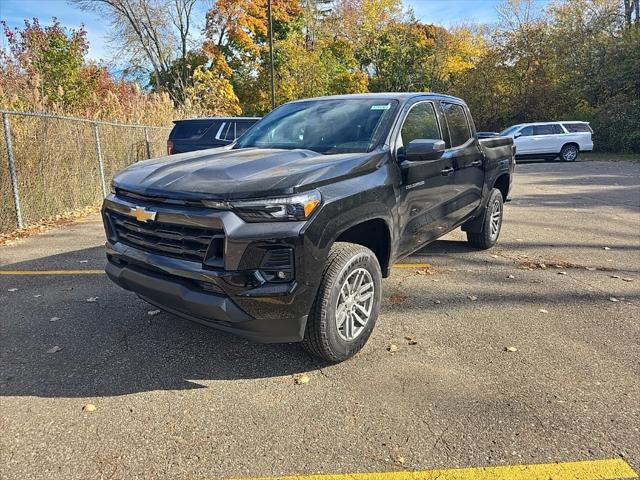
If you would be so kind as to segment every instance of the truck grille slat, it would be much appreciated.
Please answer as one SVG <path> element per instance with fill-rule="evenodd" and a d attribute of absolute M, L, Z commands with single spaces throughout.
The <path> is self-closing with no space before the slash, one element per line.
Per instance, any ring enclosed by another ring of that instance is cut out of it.
<path fill-rule="evenodd" d="M 192 261 L 204 262 L 209 246 L 214 237 L 221 237 L 224 233 L 219 230 L 157 222 L 145 223 L 119 213 L 109 212 L 110 217 L 115 228 L 118 240 L 125 244 L 148 251 Z"/>

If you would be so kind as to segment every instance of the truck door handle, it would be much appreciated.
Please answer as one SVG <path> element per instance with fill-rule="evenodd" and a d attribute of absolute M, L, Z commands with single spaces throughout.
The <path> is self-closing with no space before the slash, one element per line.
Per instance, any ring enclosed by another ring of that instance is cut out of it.
<path fill-rule="evenodd" d="M 470 165 L 474 167 L 483 165 L 481 160 L 475 160 L 477 161 L 473 161 Z"/>
<path fill-rule="evenodd" d="M 450 167 L 448 167 L 441 170 L 441 174 L 444 176 L 448 176 L 454 173 L 454 168 Z"/>

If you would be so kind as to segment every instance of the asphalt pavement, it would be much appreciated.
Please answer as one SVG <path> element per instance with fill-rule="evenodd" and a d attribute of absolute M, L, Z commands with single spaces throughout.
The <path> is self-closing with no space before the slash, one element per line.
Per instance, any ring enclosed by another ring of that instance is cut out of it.
<path fill-rule="evenodd" d="M 368 472 L 406 472 L 423 470 L 617 459 L 640 472 L 640 163 L 618 162 L 548 163 L 518 164 L 511 203 L 507 204 L 499 246 L 480 253 L 469 248 L 458 230 L 403 261 L 384 282 L 384 303 L 375 331 L 362 352 L 343 364 L 327 365 L 308 356 L 298 345 L 256 344 L 161 312 L 111 283 L 104 274 L 103 231 L 98 216 L 0 248 L 0 479 L 51 479 L 216 478 Z M 300 375 L 308 376 L 308 383 L 296 384 Z"/>

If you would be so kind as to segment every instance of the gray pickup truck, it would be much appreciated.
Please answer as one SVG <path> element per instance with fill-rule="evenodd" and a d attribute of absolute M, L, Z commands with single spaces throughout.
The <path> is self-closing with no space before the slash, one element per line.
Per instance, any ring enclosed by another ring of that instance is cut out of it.
<path fill-rule="evenodd" d="M 177 315 L 262 342 L 301 342 L 310 352 L 332 362 L 345 360 L 360 350 L 370 336 L 380 310 L 383 277 L 387 277 L 393 264 L 457 227 L 462 227 L 471 246 L 485 250 L 497 242 L 503 219 L 503 203 L 508 197 L 513 179 L 515 150 L 511 138 L 495 137 L 479 141 L 468 107 L 460 99 L 443 95 L 419 93 L 380 93 L 305 99 L 280 106 L 248 130 L 238 141 L 226 147 L 163 157 L 134 164 L 113 178 L 111 194 L 104 200 L 103 215 L 107 236 L 107 273 L 112 280 L 152 304 Z"/>

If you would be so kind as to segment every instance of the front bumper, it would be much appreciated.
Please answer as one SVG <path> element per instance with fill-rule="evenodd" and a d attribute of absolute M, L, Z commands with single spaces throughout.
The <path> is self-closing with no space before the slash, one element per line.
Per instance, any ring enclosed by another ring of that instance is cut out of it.
<path fill-rule="evenodd" d="M 106 244 L 107 259 L 106 274 L 118 285 L 137 294 L 150 303 L 179 316 L 260 342 L 293 342 L 302 340 L 308 314 L 314 299 L 317 286 L 313 283 L 315 276 L 308 273 L 316 270 L 315 255 L 303 254 L 306 244 L 302 223 L 248 224 L 241 221 L 232 212 L 148 204 L 131 201 L 110 195 L 103 204 L 103 217 L 108 240 Z M 213 225 L 224 230 L 224 257 L 217 262 L 192 261 L 161 254 L 120 241 L 112 223 L 112 214 L 126 214 L 138 205 L 157 212 L 157 224 Z M 276 247 L 289 247 L 294 251 L 295 276 L 283 282 L 268 281 L 264 274 L 261 252 Z"/>

